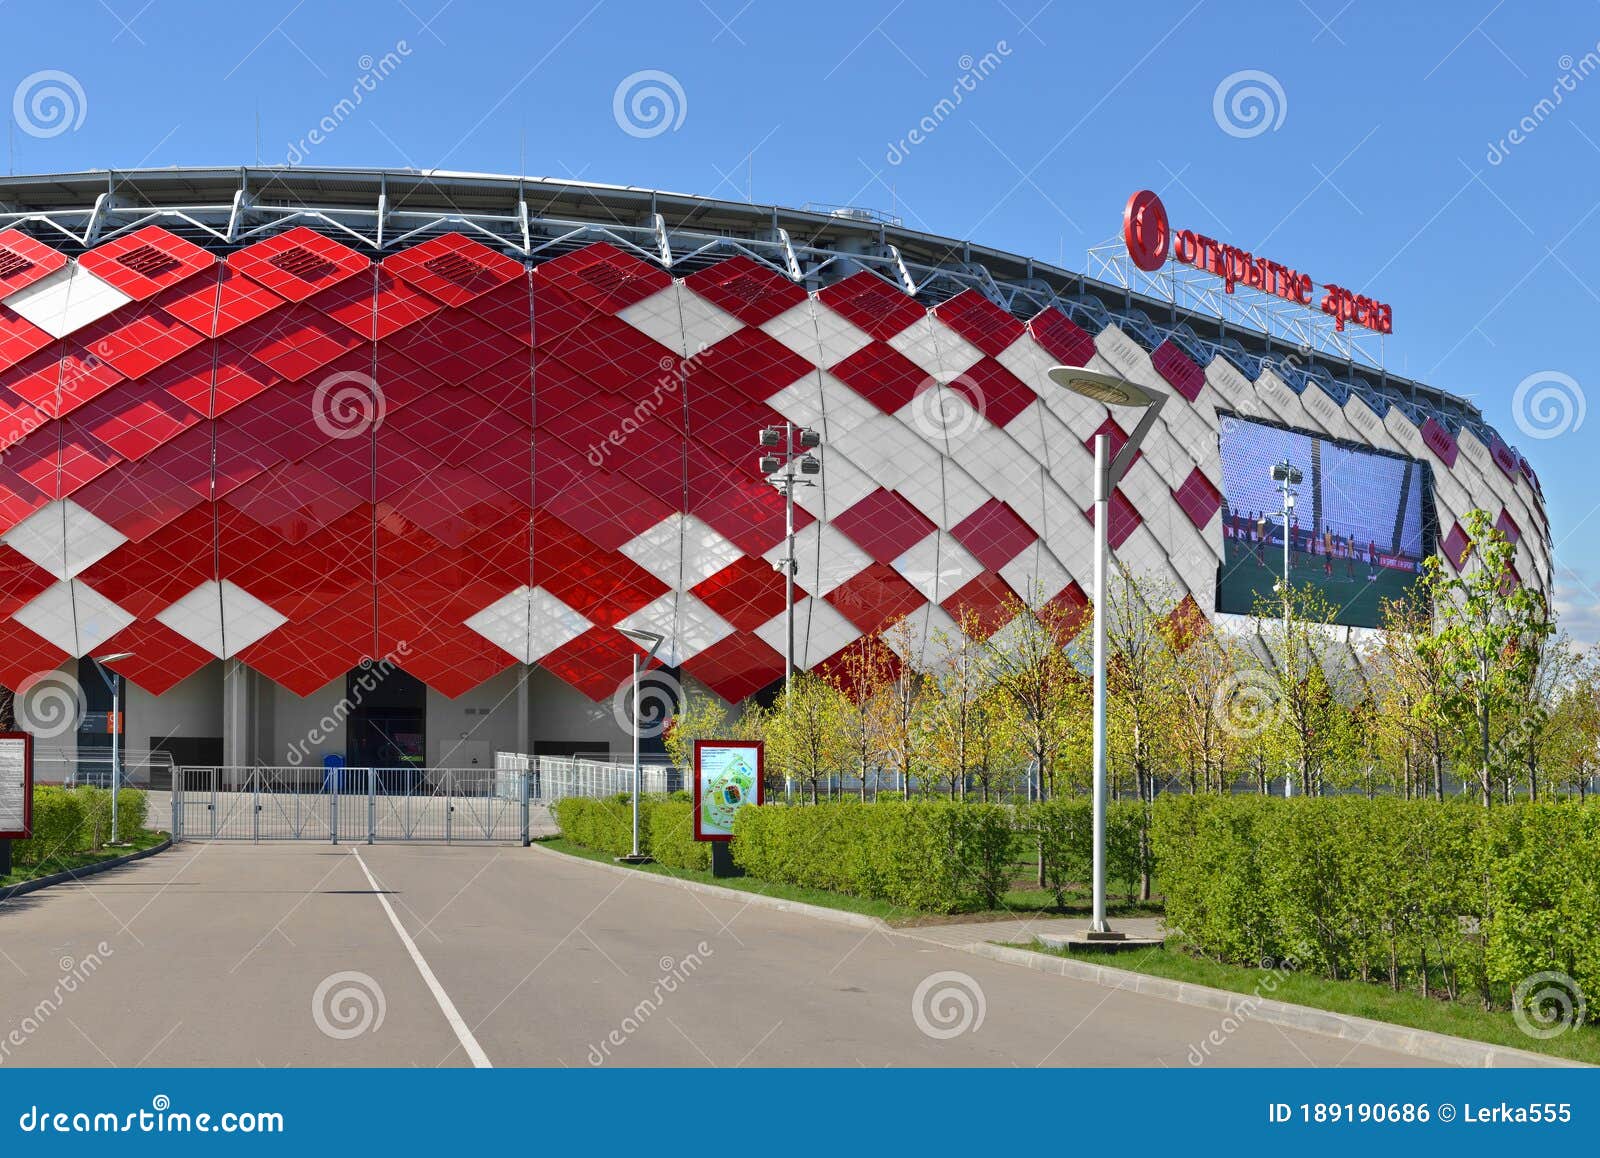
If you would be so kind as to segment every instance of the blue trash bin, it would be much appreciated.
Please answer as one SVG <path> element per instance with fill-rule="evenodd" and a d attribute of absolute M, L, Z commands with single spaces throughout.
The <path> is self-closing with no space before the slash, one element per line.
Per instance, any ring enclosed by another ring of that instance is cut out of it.
<path fill-rule="evenodd" d="M 323 758 L 324 775 L 323 788 L 324 793 L 338 793 L 344 790 L 345 772 L 345 762 L 342 756 L 329 754 Z"/>

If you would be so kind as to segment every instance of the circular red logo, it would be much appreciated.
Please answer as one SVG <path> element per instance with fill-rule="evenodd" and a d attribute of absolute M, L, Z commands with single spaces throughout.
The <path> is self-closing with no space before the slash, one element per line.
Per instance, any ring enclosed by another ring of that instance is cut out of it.
<path fill-rule="evenodd" d="M 1152 272 L 1160 268 L 1167 259 L 1170 240 L 1169 224 L 1165 208 L 1158 195 L 1150 190 L 1141 190 L 1131 196 L 1125 209 L 1123 231 L 1126 248 L 1135 265 L 1146 272 Z"/>

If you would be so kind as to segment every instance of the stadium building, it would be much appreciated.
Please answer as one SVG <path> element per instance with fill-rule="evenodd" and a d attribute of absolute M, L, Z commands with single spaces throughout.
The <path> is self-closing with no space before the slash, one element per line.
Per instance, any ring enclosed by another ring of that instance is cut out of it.
<path fill-rule="evenodd" d="M 1465 399 L 1380 370 L 1362 349 L 1372 330 L 1173 265 L 1136 276 L 1104 251 L 1083 275 L 846 207 L 794 210 L 581 182 L 382 170 L 175 169 L 0 178 L 0 683 L 20 691 L 21 722 L 55 743 L 104 746 L 110 697 L 93 656 L 122 677 L 125 743 L 201 764 L 487 765 L 497 749 L 551 755 L 626 749 L 613 700 L 637 653 L 623 628 L 660 632 L 668 669 L 737 703 L 783 677 L 785 502 L 758 469 L 758 432 L 787 421 L 820 433 L 818 486 L 798 488 L 796 663 L 825 668 L 884 625 L 906 617 L 913 649 L 972 611 L 994 631 L 1013 592 L 1082 607 L 1090 580 L 1093 437 L 1125 438 L 1129 419 L 1047 383 L 1046 369 L 1062 362 L 1117 374 L 1172 396 L 1114 499 L 1111 541 L 1123 565 L 1164 578 L 1206 612 L 1248 610 L 1226 578 L 1283 550 L 1270 464 L 1298 456 L 1305 478 L 1291 536 L 1300 563 L 1363 587 L 1380 571 L 1407 574 L 1428 551 L 1460 556 L 1464 512 L 1485 507 L 1515 539 L 1522 582 L 1549 592 L 1552 550 L 1536 473 Z M 36 701 L 53 686 L 81 699 L 85 723 L 58 736 Z"/>

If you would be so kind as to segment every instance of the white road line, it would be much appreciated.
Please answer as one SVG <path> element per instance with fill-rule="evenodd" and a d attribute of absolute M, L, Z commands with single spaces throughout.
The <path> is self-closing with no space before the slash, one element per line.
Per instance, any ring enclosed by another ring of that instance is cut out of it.
<path fill-rule="evenodd" d="M 493 1068 L 492 1064 L 417 946 L 402 924 L 390 903 L 357 850 L 352 848 L 352 853 L 372 887 L 377 898 L 459 1041 L 461 1046 L 476 1068 Z"/>

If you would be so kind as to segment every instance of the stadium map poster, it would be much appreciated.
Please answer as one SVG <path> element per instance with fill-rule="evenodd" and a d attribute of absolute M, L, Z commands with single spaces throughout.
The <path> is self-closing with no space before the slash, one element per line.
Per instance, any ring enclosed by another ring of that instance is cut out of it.
<path fill-rule="evenodd" d="M 760 741 L 698 740 L 694 746 L 694 815 L 696 840 L 725 842 L 731 839 L 735 814 L 746 803 L 760 804 L 762 800 L 763 746 Z"/>
<path fill-rule="evenodd" d="M 32 788 L 32 736 L 27 733 L 0 733 L 0 877 L 11 870 L 10 840 L 27 839 L 31 834 Z"/>

